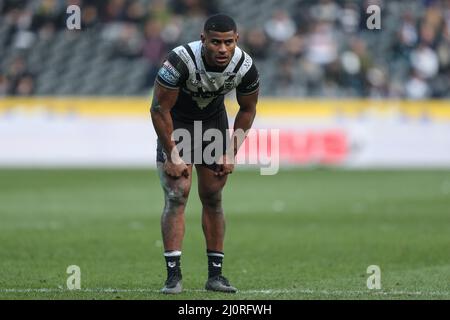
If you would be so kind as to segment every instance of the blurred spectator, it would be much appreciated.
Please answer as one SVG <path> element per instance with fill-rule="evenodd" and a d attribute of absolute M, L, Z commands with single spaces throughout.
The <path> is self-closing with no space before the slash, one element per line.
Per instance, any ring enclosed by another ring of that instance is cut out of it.
<path fill-rule="evenodd" d="M 437 1 L 433 1 L 430 6 L 428 6 L 423 19 L 426 25 L 430 26 L 430 28 L 436 31 L 440 28 L 443 22 L 442 7 L 440 6 L 442 6 L 441 2 Z"/>
<path fill-rule="evenodd" d="M 27 71 L 27 66 L 23 57 L 18 56 L 10 63 L 5 75 L 0 73 L 0 95 L 4 95 L 8 94 L 15 95 L 29 95 L 33 93 L 34 83 L 34 78 L 32 74 Z"/>
<path fill-rule="evenodd" d="M 418 48 L 414 49 L 411 54 L 411 65 L 420 76 L 426 79 L 434 77 L 437 73 L 439 68 L 438 58 L 436 53 L 434 50 L 423 43 L 421 43 Z"/>
<path fill-rule="evenodd" d="M 337 19 L 339 15 L 340 11 L 339 5 L 334 1 L 332 0 L 319 0 L 317 4 L 313 5 L 310 10 L 311 17 L 317 21 L 321 21 L 325 22 L 334 23 Z"/>
<path fill-rule="evenodd" d="M 331 63 L 336 60 L 338 55 L 337 49 L 337 44 L 336 39 L 333 33 L 333 29 L 332 25 L 328 23 L 320 22 L 315 25 L 311 33 L 308 38 L 307 45 L 307 59 L 312 63 L 319 65 L 325 65 Z"/>
<path fill-rule="evenodd" d="M 287 57 L 291 57 L 296 59 L 300 58 L 303 54 L 305 49 L 306 44 L 305 43 L 305 39 L 299 35 L 297 35 L 292 37 L 284 43 L 281 49 L 282 56 L 283 55 Z"/>
<path fill-rule="evenodd" d="M 172 0 L 171 5 L 172 11 L 177 14 L 183 15 L 187 14 L 189 16 L 207 16 L 218 12 L 216 4 L 214 0 Z"/>
<path fill-rule="evenodd" d="M 140 25 L 144 22 L 146 17 L 146 13 L 144 7 L 140 1 L 134 0 L 128 4 L 128 7 L 126 8 L 125 17 L 125 21 L 136 24 Z"/>
<path fill-rule="evenodd" d="M 444 36 L 446 41 L 449 42 L 450 40 L 450 0 L 446 0 L 443 13 L 444 17 L 443 36 Z"/>
<path fill-rule="evenodd" d="M 14 91 L 13 94 L 20 96 L 28 96 L 33 94 L 34 90 L 34 79 L 32 75 L 30 74 L 26 74 L 20 78 Z"/>
<path fill-rule="evenodd" d="M 273 14 L 272 18 L 267 21 L 264 26 L 265 31 L 270 38 L 275 41 L 279 42 L 283 42 L 287 40 L 295 34 L 296 30 L 296 25 L 290 17 L 284 10 L 278 10 Z"/>
<path fill-rule="evenodd" d="M 363 39 L 359 38 L 352 38 L 350 41 L 350 46 L 349 50 L 342 53 L 340 57 L 340 62 L 342 69 L 342 76 L 340 80 L 342 84 L 351 90 L 353 95 L 364 96 L 368 94 L 367 89 L 368 85 L 367 80 L 367 75 L 373 63 L 372 58 L 367 49 L 367 46 Z"/>
<path fill-rule="evenodd" d="M 437 30 L 432 24 L 425 22 L 421 24 L 420 31 L 420 42 L 423 44 L 430 46 L 434 46 L 436 40 Z"/>
<path fill-rule="evenodd" d="M 389 96 L 389 89 L 387 76 L 387 72 L 380 67 L 374 66 L 368 70 L 367 75 L 367 80 L 370 86 L 368 90 L 367 96 L 370 98 L 385 98 Z"/>
<path fill-rule="evenodd" d="M 47 24 L 52 24 L 56 29 L 58 26 L 58 19 L 63 8 L 59 6 L 58 0 L 40 0 L 33 3 L 35 12 L 33 18 L 33 30 L 38 30 Z"/>
<path fill-rule="evenodd" d="M 296 91 L 298 90 L 295 85 L 295 77 L 296 69 L 295 60 L 291 58 L 285 59 L 280 61 L 277 70 L 276 77 L 277 89 L 276 94 L 283 96 L 293 96 L 298 94 Z"/>
<path fill-rule="evenodd" d="M 6 75 L 11 83 L 12 86 L 15 87 L 20 78 L 26 73 L 27 67 L 23 57 L 19 56 L 12 61 L 7 70 Z"/>
<path fill-rule="evenodd" d="M 29 29 L 32 23 L 33 16 L 31 10 L 24 9 L 18 13 L 16 24 L 16 32 L 13 41 L 13 47 L 20 49 L 26 49 L 30 48 L 35 40 L 35 34 Z"/>
<path fill-rule="evenodd" d="M 97 7 L 93 5 L 89 5 L 85 7 L 84 7 L 81 13 L 82 15 L 81 20 L 82 24 L 82 28 L 92 28 L 96 26 L 100 21 Z"/>
<path fill-rule="evenodd" d="M 146 80 L 146 85 L 150 86 L 153 85 L 155 79 L 158 71 L 158 68 L 166 54 L 168 50 L 167 45 L 164 41 L 161 35 L 162 30 L 162 26 L 160 22 L 156 20 L 149 20 L 145 25 L 145 39 L 143 49 L 143 55 L 149 63 L 148 74 Z"/>
<path fill-rule="evenodd" d="M 126 1 L 124 0 L 111 0 L 107 1 L 106 6 L 104 9 L 103 18 L 103 22 L 107 22 L 105 23 L 116 21 L 123 21 L 125 17 L 125 7 Z"/>
<path fill-rule="evenodd" d="M 10 87 L 8 79 L 6 76 L 0 73 L 0 97 L 3 96 L 5 96 L 10 93 Z"/>
<path fill-rule="evenodd" d="M 346 3 L 343 9 L 339 11 L 339 16 L 337 17 L 341 25 L 344 32 L 349 33 L 355 33 L 358 29 L 358 27 L 360 23 L 360 12 L 359 12 L 357 4 L 349 2 L 347 3 Z"/>
<path fill-rule="evenodd" d="M 142 39 L 141 35 L 138 31 L 137 27 L 131 23 L 123 23 L 120 27 L 117 41 L 115 41 L 115 51 L 116 55 L 120 57 L 130 58 L 135 58 L 139 56 L 141 52 L 142 48 Z"/>
<path fill-rule="evenodd" d="M 242 36 L 240 41 L 244 41 L 244 43 L 246 50 L 250 55 L 256 59 L 264 59 L 267 57 L 269 48 L 269 43 L 267 38 L 263 30 L 258 28 L 250 30 L 243 38 Z"/>
<path fill-rule="evenodd" d="M 405 92 L 406 98 L 413 99 L 423 99 L 429 97 L 430 93 L 430 89 L 427 83 L 419 74 L 414 72 L 411 76 L 407 81 L 405 87 Z"/>
<path fill-rule="evenodd" d="M 415 46 L 418 41 L 418 36 L 416 22 L 412 13 L 413 12 L 406 12 L 403 17 L 401 25 L 398 32 L 398 37 L 401 45 L 408 48 Z"/>
<path fill-rule="evenodd" d="M 175 16 L 170 18 L 167 23 L 162 30 L 160 35 L 162 39 L 167 45 L 167 47 L 171 48 L 176 46 L 179 45 L 178 42 L 183 30 L 182 29 L 182 19 L 177 16 Z"/>
<path fill-rule="evenodd" d="M 38 32 L 38 36 L 39 40 L 46 41 L 52 39 L 55 34 L 56 30 L 55 25 L 52 23 L 48 22 L 41 27 Z"/>
<path fill-rule="evenodd" d="M 167 3 L 168 0 L 154 0 L 149 3 L 149 15 L 153 20 L 157 20 L 162 24 L 164 25 L 168 23 L 173 19 L 178 20 L 177 15 L 173 15 L 169 8 L 168 4 Z"/>
<path fill-rule="evenodd" d="M 164 41 L 161 36 L 162 28 L 161 24 L 158 21 L 150 20 L 145 24 L 145 40 L 143 50 L 143 54 L 146 59 L 152 64 L 160 64 L 167 51 L 166 45 Z"/>

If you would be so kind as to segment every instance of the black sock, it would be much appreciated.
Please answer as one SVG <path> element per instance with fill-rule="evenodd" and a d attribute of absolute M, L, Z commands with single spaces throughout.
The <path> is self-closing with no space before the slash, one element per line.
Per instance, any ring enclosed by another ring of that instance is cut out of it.
<path fill-rule="evenodd" d="M 165 250 L 164 255 L 166 262 L 167 274 L 168 278 L 172 275 L 178 275 L 181 279 L 181 264 L 180 260 L 181 256 L 181 251 L 166 251 Z"/>
<path fill-rule="evenodd" d="M 223 252 L 207 250 L 208 264 L 208 278 L 214 277 L 222 274 L 222 264 L 224 256 Z"/>

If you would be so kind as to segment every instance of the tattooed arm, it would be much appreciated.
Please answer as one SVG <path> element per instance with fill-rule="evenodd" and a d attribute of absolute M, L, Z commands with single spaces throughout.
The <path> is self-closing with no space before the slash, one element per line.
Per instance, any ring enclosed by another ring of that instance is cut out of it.
<path fill-rule="evenodd" d="M 187 176 L 188 174 L 187 166 L 180 157 L 171 138 L 173 131 L 173 127 L 172 118 L 170 112 L 176 101 L 178 96 L 179 88 L 171 89 L 161 86 L 157 81 L 155 84 L 153 99 L 150 111 L 153 125 L 164 150 L 167 156 L 167 159 L 164 164 L 164 169 L 167 174 L 178 179 L 182 175 Z"/>

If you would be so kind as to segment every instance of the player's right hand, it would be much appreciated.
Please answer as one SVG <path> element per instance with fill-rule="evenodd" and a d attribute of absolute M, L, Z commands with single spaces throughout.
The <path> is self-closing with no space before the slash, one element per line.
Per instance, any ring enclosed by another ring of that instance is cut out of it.
<path fill-rule="evenodd" d="M 169 176 L 177 179 L 184 175 L 185 179 L 189 177 L 189 173 L 188 166 L 181 159 L 175 163 L 170 160 L 167 159 L 164 163 L 164 164 L 163 168 L 167 175 L 169 175 Z"/>

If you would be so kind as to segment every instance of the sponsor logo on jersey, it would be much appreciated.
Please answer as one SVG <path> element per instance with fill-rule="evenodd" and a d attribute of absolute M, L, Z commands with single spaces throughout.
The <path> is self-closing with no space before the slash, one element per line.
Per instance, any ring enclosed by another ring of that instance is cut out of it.
<path fill-rule="evenodd" d="M 224 94 L 221 92 L 195 92 L 188 89 L 187 92 L 188 93 L 194 98 L 199 98 L 206 99 L 215 98 Z"/>
<path fill-rule="evenodd" d="M 163 65 L 166 68 L 174 75 L 178 77 L 180 77 L 180 73 L 178 71 L 169 61 L 165 61 Z"/>
<path fill-rule="evenodd" d="M 167 61 L 165 61 L 163 65 L 160 69 L 158 73 L 158 74 L 163 80 L 172 85 L 177 85 L 180 77 L 180 73 Z"/>
<path fill-rule="evenodd" d="M 243 64 L 244 68 L 250 68 L 252 64 L 252 62 L 251 58 L 247 55 L 245 59 Z"/>
<path fill-rule="evenodd" d="M 259 84 L 259 76 L 253 83 L 246 87 L 247 90 L 252 90 L 257 88 Z"/>
<path fill-rule="evenodd" d="M 195 87 L 202 87 L 202 85 L 200 81 L 196 79 L 191 79 L 191 84 Z"/>
<path fill-rule="evenodd" d="M 185 64 L 189 66 L 190 60 L 190 56 L 183 50 L 178 52 L 177 51 L 178 56 L 182 57 L 181 58 L 185 63 Z"/>
<path fill-rule="evenodd" d="M 235 85 L 235 83 L 233 79 L 229 80 L 226 80 L 224 83 L 224 89 L 226 90 L 230 90 L 234 89 Z"/>

